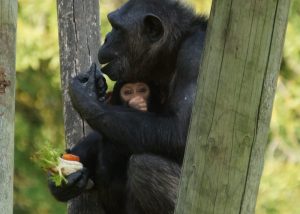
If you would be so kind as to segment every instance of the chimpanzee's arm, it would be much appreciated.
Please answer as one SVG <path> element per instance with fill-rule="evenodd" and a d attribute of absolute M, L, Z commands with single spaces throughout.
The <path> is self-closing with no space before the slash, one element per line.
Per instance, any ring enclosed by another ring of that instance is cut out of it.
<path fill-rule="evenodd" d="M 86 96 L 86 93 L 81 93 L 82 89 L 77 88 L 81 86 L 74 81 L 71 86 L 72 88 L 70 92 L 72 98 L 73 106 L 89 124 L 94 129 L 100 132 L 111 141 L 110 142 L 124 145 L 131 153 L 139 153 L 150 152 L 156 154 L 166 155 L 169 157 L 182 157 L 184 152 L 185 144 L 185 138 L 181 129 L 182 122 L 186 123 L 187 119 L 181 118 L 174 113 L 169 115 L 163 116 L 148 112 L 143 112 L 133 109 L 120 106 L 113 106 L 98 102 L 97 99 L 92 99 Z M 78 98 L 78 103 L 74 100 Z"/>
<path fill-rule="evenodd" d="M 168 106 L 168 113 L 163 115 L 147 112 L 142 112 L 134 109 L 121 106 L 112 106 L 100 102 L 93 96 L 88 96 L 92 93 L 85 91 L 90 89 L 87 82 L 85 86 L 78 80 L 74 79 L 70 86 L 70 93 L 72 101 L 74 107 L 89 124 L 94 129 L 98 131 L 108 138 L 110 142 L 120 144 L 126 147 L 132 153 L 152 153 L 166 156 L 180 161 L 183 157 L 185 147 L 185 143 L 194 95 L 196 80 L 192 81 L 187 85 L 176 88 L 181 90 L 172 92 L 179 98 L 169 101 L 171 106 Z"/>
<path fill-rule="evenodd" d="M 204 32 L 200 34 L 196 34 L 185 41 L 182 46 L 179 52 L 173 85 L 168 102 L 168 113 L 164 115 L 146 112 L 142 112 L 132 109 L 119 106 L 111 106 L 97 101 L 97 97 L 93 88 L 96 82 L 94 73 L 90 72 L 89 77 L 87 82 L 83 84 L 81 79 L 74 78 L 70 85 L 69 90 L 72 102 L 74 107 L 89 124 L 93 128 L 101 133 L 108 138 L 110 142 L 124 145 L 133 153 L 141 153 L 150 152 L 156 154 L 164 155 L 179 160 L 183 157 L 188 126 L 192 107 L 195 96 L 200 57 L 204 38 Z M 195 45 L 200 47 L 195 49 Z"/>

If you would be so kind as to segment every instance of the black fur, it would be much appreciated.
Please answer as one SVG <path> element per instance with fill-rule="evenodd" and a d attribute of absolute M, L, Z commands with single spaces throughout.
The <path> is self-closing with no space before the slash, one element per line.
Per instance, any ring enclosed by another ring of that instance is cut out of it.
<path fill-rule="evenodd" d="M 100 80 L 95 73 L 95 69 L 91 69 L 87 78 L 75 77 L 70 85 L 69 93 L 74 107 L 95 131 L 102 135 L 94 133 L 81 141 L 82 146 L 76 146 L 72 151 L 82 153 L 88 148 L 93 147 L 102 150 L 98 154 L 98 160 L 95 165 L 87 163 L 89 176 L 93 178 L 102 197 L 101 201 L 107 214 L 151 214 L 160 214 L 173 213 L 176 199 L 176 194 L 185 147 L 192 106 L 194 101 L 200 60 L 205 37 L 206 23 L 205 18 L 195 15 L 191 9 L 184 6 L 179 1 L 171 0 L 131 0 L 118 10 L 109 14 L 108 18 L 113 28 L 106 38 L 105 42 L 99 52 L 99 60 L 101 64 L 108 63 L 102 70 L 112 79 L 120 81 L 132 81 L 154 82 L 160 93 L 161 110 L 153 112 L 142 112 L 122 106 L 114 106 L 99 102 L 97 94 L 97 86 Z M 70 188 L 74 188 L 80 180 L 59 188 L 51 187 L 52 192 L 59 200 L 69 200 L 81 191 L 74 191 L 69 195 L 65 194 Z"/>

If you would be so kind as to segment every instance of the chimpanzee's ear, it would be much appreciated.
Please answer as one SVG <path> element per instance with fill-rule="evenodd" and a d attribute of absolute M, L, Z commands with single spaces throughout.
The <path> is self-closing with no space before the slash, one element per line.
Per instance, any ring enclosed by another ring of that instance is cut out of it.
<path fill-rule="evenodd" d="M 159 17 L 156 16 L 152 14 L 147 14 L 144 18 L 143 23 L 144 21 L 144 27 L 143 31 L 146 35 L 150 41 L 150 42 L 154 42 L 153 43 L 157 41 L 163 36 L 164 30 L 162 22 Z"/>

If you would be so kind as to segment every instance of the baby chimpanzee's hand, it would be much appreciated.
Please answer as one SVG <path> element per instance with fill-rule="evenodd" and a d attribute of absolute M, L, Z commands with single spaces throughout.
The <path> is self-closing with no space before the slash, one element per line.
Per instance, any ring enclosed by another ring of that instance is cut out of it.
<path fill-rule="evenodd" d="M 130 100 L 129 100 L 128 104 L 130 108 L 131 107 L 138 110 L 143 111 L 147 111 L 147 103 L 144 98 L 141 97 L 141 96 L 137 96 L 135 97 Z"/>

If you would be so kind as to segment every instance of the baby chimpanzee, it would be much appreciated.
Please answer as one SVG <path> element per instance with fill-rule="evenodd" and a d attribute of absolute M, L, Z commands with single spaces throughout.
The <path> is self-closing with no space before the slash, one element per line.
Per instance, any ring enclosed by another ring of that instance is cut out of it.
<path fill-rule="evenodd" d="M 128 82 L 118 81 L 115 85 L 113 90 L 111 94 L 108 98 L 108 102 L 113 105 L 118 105 L 127 106 L 141 111 L 158 112 L 160 109 L 160 104 L 162 100 L 161 94 L 159 92 L 157 88 L 153 82 Z"/>
<path fill-rule="evenodd" d="M 142 82 L 139 82 L 135 83 L 125 83 L 122 87 L 120 91 L 120 95 L 121 99 L 123 102 L 123 104 L 141 111 L 147 111 L 147 106 L 148 108 L 147 102 L 150 94 L 150 90 L 147 84 L 146 84 Z"/>

